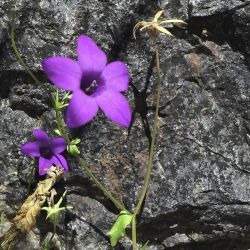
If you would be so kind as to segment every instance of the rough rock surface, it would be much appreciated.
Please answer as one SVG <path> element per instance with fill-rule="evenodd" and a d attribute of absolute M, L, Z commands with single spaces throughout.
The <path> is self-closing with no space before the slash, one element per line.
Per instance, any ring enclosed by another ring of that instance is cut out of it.
<path fill-rule="evenodd" d="M 144 131 L 145 118 L 152 126 L 155 88 L 155 68 L 149 67 L 154 54 L 150 40 L 146 34 L 138 34 L 137 40 L 133 40 L 132 29 L 137 21 L 151 19 L 157 10 L 163 9 L 167 17 L 184 19 L 188 23 L 187 27 L 170 27 L 175 37 L 159 37 L 162 77 L 162 91 L 160 121 L 152 179 L 138 227 L 139 243 L 149 241 L 150 249 L 177 249 L 181 250 L 230 249 L 244 250 L 250 248 L 250 123 L 250 44 L 250 0 L 162 0 L 157 2 L 149 0 L 62 0 L 35 0 L 0 0 L 0 164 L 2 171 L 0 178 L 0 211 L 5 215 L 0 228 L 2 233 L 26 197 L 32 160 L 19 153 L 19 146 L 32 138 L 32 129 L 39 127 L 53 134 L 54 114 L 43 91 L 35 86 L 33 81 L 17 62 L 12 50 L 9 36 L 11 24 L 10 12 L 13 7 L 17 10 L 16 41 L 23 58 L 42 82 L 47 82 L 41 70 L 41 62 L 44 58 L 55 55 L 62 55 L 76 58 L 75 42 L 79 34 L 89 34 L 108 55 L 109 60 L 122 60 L 128 65 L 133 82 L 144 97 L 147 92 L 148 114 L 143 119 L 136 113 L 129 138 L 127 131 L 110 122 L 101 113 L 89 124 L 83 128 L 72 131 L 72 135 L 81 138 L 81 148 L 85 161 L 107 187 L 131 210 L 136 203 L 143 183 L 148 153 L 148 131 Z M 59 249 L 111 249 L 107 233 L 117 214 L 115 207 L 102 195 L 80 167 L 71 159 L 70 170 L 56 187 L 59 193 L 68 188 L 67 202 L 75 207 L 60 220 L 57 240 Z M 15 249 L 40 249 L 42 243 L 52 229 L 42 213 L 33 232 L 16 243 Z M 127 238 L 119 244 L 117 249 L 129 249 L 130 242 Z M 133 92 L 131 87 L 127 95 L 133 110 L 135 105 Z M 34 188 L 38 178 L 37 173 L 30 187 Z"/>

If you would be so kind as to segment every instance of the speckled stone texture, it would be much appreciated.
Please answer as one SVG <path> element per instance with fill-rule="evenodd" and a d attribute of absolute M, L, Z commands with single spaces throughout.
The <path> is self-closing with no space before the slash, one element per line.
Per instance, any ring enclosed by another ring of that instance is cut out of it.
<path fill-rule="evenodd" d="M 132 35 L 133 27 L 137 21 L 150 19 L 159 9 L 163 9 L 167 18 L 181 18 L 189 24 L 185 27 L 169 27 L 175 37 L 160 36 L 158 42 L 160 52 L 162 76 L 161 89 L 162 93 L 158 135 L 154 160 L 152 179 L 138 226 L 138 240 L 140 244 L 149 240 L 149 250 L 173 249 L 178 250 L 246 250 L 250 248 L 250 90 L 250 0 L 161 0 L 157 1 L 147 0 L 33 0 L 0 0 L 0 164 L 2 171 L 0 177 L 0 210 L 5 215 L 0 227 L 0 233 L 4 232 L 27 195 L 32 161 L 19 152 L 20 145 L 32 139 L 32 129 L 40 127 L 53 135 L 54 117 L 48 98 L 41 88 L 37 88 L 33 81 L 17 61 L 12 50 L 10 41 L 11 9 L 15 8 L 17 12 L 16 37 L 17 46 L 26 62 L 43 83 L 48 83 L 41 69 L 41 62 L 44 58 L 56 55 L 63 55 L 76 59 L 76 40 L 79 34 L 90 35 L 108 55 L 109 61 L 122 60 L 128 65 L 133 83 L 140 92 L 141 104 L 146 100 L 148 109 L 143 117 L 136 113 L 129 137 L 127 130 L 112 123 L 101 113 L 87 126 L 71 131 L 72 138 L 77 136 L 82 139 L 80 146 L 84 160 L 100 180 L 130 209 L 134 207 L 140 194 L 145 174 L 148 154 L 148 131 L 144 130 L 145 119 L 152 128 L 153 121 L 156 69 L 150 65 L 155 56 L 148 34 L 138 34 L 135 41 Z M 108 240 L 108 231 L 115 219 L 118 211 L 95 186 L 81 168 L 68 156 L 70 170 L 56 186 L 58 193 L 68 190 L 67 203 L 73 205 L 74 209 L 67 212 L 60 220 L 56 242 L 58 249 L 112 249 Z M 45 219 L 45 213 L 41 213 L 35 229 L 25 238 L 21 238 L 16 241 L 14 249 L 40 249 L 42 243 L 53 229 Z M 130 249 L 131 241 L 125 238 L 115 249 Z M 135 107 L 134 94 L 131 87 L 126 94 L 133 110 Z M 33 189 L 39 179 L 36 172 L 31 184 Z"/>

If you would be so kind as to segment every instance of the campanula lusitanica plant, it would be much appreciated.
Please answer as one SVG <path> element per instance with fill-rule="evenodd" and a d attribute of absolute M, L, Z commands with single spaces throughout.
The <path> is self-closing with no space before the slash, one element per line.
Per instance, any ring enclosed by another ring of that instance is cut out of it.
<path fill-rule="evenodd" d="M 76 144 L 85 143 L 78 138 L 71 138 L 69 131 L 70 128 L 76 128 L 84 125 L 91 121 L 96 115 L 100 108 L 109 119 L 118 124 L 125 127 L 129 127 L 131 120 L 131 111 L 128 102 L 122 93 L 128 90 L 129 74 L 127 67 L 123 62 L 119 61 L 107 63 L 107 58 L 105 54 L 89 36 L 85 35 L 80 35 L 77 40 L 77 50 L 78 62 L 67 57 L 51 57 L 43 60 L 42 65 L 44 72 L 50 81 L 57 87 L 69 91 L 61 101 L 58 92 L 54 96 L 49 89 L 45 88 L 46 92 L 50 97 L 55 113 L 55 119 L 57 126 L 54 131 L 62 137 L 51 139 L 45 132 L 40 129 L 35 129 L 33 133 L 36 141 L 24 144 L 21 148 L 21 152 L 27 155 L 38 159 L 39 169 L 39 174 L 42 175 L 52 173 L 54 168 L 61 171 L 68 171 L 68 165 L 64 157 L 61 153 L 67 149 L 68 155 L 74 158 L 77 164 L 81 165 L 91 179 L 109 200 L 110 199 L 120 212 L 109 232 L 111 245 L 115 246 L 120 239 L 125 236 L 125 231 L 128 226 L 132 225 L 132 232 L 133 250 L 137 250 L 136 228 L 137 217 L 141 210 L 142 205 L 146 195 L 150 181 L 153 163 L 154 150 L 158 125 L 158 119 L 160 100 L 161 74 L 160 67 L 160 61 L 157 43 L 158 34 L 163 33 L 167 35 L 173 35 L 163 26 L 167 24 L 185 23 L 182 20 L 174 19 L 159 21 L 164 11 L 158 11 L 151 21 L 141 21 L 136 24 L 133 31 L 135 36 L 137 30 L 147 30 L 153 42 L 154 52 L 155 50 L 157 80 L 155 88 L 157 90 L 156 96 L 154 121 L 146 174 L 143 188 L 137 203 L 131 212 L 102 185 L 81 158 L 81 150 Z M 50 241 L 54 237 L 60 211 L 66 210 L 66 207 L 60 207 L 64 194 L 57 204 L 54 204 L 53 195 L 51 189 L 57 179 L 53 180 L 50 185 L 46 185 L 46 193 L 50 191 L 51 196 L 48 207 L 42 208 L 48 212 L 47 217 L 51 220 L 54 226 L 54 231 Z M 12 45 L 18 59 L 38 85 L 44 86 L 35 76 L 22 60 L 15 43 L 14 36 L 14 23 L 11 32 Z M 64 109 L 66 109 L 66 125 L 64 119 Z M 40 195 L 35 193 L 34 197 L 36 198 Z M 141 248 L 146 249 L 147 243 Z M 41 205 L 39 204 L 39 212 Z"/>

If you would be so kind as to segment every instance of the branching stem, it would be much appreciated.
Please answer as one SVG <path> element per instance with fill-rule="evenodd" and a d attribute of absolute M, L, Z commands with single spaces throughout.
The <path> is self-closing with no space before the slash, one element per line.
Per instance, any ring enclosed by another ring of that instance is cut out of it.
<path fill-rule="evenodd" d="M 61 111 L 59 110 L 55 107 L 54 98 L 48 89 L 43 86 L 43 85 L 36 77 L 25 63 L 21 57 L 20 53 L 17 49 L 14 36 L 15 28 L 15 12 L 13 12 L 12 15 L 12 19 L 11 36 L 12 46 L 18 61 L 25 69 L 35 82 L 37 86 L 41 86 L 47 93 L 50 97 L 54 110 L 55 108 L 56 116 L 56 120 L 58 127 L 59 130 L 62 136 L 66 141 L 68 145 L 69 147 L 70 145 L 70 139 L 68 135 L 64 120 L 63 119 Z M 92 180 L 96 185 L 104 194 L 106 197 L 110 199 L 117 208 L 121 211 L 123 210 L 129 213 L 130 213 L 106 188 L 102 185 L 87 166 L 82 159 L 78 156 L 74 156 L 77 161 L 83 168 L 87 173 Z"/>

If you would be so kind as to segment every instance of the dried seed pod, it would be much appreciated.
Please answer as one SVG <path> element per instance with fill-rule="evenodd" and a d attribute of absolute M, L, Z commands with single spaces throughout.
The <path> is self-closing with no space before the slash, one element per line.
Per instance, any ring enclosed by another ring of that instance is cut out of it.
<path fill-rule="evenodd" d="M 55 183 L 62 174 L 63 170 L 54 166 L 52 166 L 47 173 L 47 179 L 39 182 L 36 189 L 33 194 L 28 197 L 23 204 L 13 220 L 13 224 L 10 228 L 0 239 L 0 243 L 1 249 L 7 249 L 11 242 L 16 238 L 19 233 L 26 234 L 32 230 L 36 223 L 36 218 L 39 214 L 42 207 L 46 199 L 49 194 L 51 189 Z"/>

